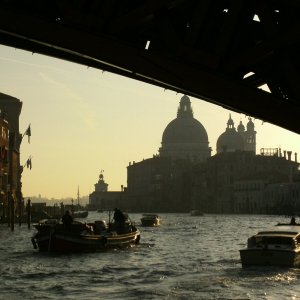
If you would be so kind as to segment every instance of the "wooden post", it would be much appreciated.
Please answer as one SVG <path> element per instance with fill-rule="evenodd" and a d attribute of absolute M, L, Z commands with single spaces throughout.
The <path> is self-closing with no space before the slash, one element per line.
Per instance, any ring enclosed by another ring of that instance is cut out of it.
<path fill-rule="evenodd" d="M 9 196 L 10 204 L 10 223 L 11 231 L 14 231 L 15 215 L 15 207 L 14 198 L 12 194 L 10 192 Z"/>
<path fill-rule="evenodd" d="M 60 203 L 61 211 L 61 216 L 65 215 L 64 214 L 64 206 L 63 202 Z"/>
<path fill-rule="evenodd" d="M 15 210 L 14 204 L 14 200 L 12 190 L 13 192 L 13 151 L 15 151 L 15 132 L 9 132 L 9 145 L 8 160 L 9 164 L 8 177 L 7 191 L 8 197 L 9 217 L 9 221 L 12 232 L 14 229 L 14 208 Z"/>
<path fill-rule="evenodd" d="M 74 219 L 74 205 L 73 204 L 74 200 L 72 198 L 71 200 L 71 204 L 72 202 L 71 207 L 71 214 Z"/>
<path fill-rule="evenodd" d="M 7 200 L 6 211 L 6 215 L 8 227 L 10 227 L 10 204 L 9 193 L 10 187 L 9 189 L 9 185 L 8 183 L 7 187 L 6 202 Z"/>
<path fill-rule="evenodd" d="M 31 201 L 29 198 L 27 201 L 26 207 L 27 217 L 27 221 L 28 229 L 30 229 L 31 223 Z"/>
<path fill-rule="evenodd" d="M 21 198 L 18 197 L 17 202 L 18 200 L 18 212 L 19 226 L 21 226 L 23 214 L 22 213 L 22 202 Z"/>

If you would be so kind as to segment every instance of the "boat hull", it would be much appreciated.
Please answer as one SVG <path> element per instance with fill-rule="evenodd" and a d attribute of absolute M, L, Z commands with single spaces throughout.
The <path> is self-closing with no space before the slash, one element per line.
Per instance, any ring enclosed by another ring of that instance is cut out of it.
<path fill-rule="evenodd" d="M 104 234 L 93 234 L 82 232 L 83 233 L 72 232 L 67 230 L 61 231 L 63 230 L 40 230 L 32 239 L 32 243 L 35 248 L 42 252 L 46 251 L 51 252 L 94 252 L 103 250 L 111 248 L 121 248 L 128 247 L 135 244 L 139 243 L 140 237 L 140 233 L 138 229 L 127 233 L 107 232 Z"/>
<path fill-rule="evenodd" d="M 295 250 L 289 249 L 290 250 L 272 249 L 241 249 L 240 252 L 241 263 L 243 267 L 248 266 L 279 266 L 300 267 L 300 254 L 299 250 Z"/>

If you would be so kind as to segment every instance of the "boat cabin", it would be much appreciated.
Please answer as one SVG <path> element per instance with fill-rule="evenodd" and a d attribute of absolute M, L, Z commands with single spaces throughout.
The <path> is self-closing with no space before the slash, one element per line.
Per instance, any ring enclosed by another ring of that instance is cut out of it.
<path fill-rule="evenodd" d="M 259 248 L 269 247 L 280 248 L 296 248 L 296 246 L 300 245 L 300 232 L 296 231 L 284 231 L 278 230 L 280 231 L 262 231 L 253 236 L 248 239 L 248 248 L 256 247 Z"/>

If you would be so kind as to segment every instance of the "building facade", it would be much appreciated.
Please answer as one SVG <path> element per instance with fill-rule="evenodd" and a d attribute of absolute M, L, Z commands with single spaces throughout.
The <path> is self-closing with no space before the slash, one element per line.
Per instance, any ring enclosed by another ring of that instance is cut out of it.
<path fill-rule="evenodd" d="M 300 183 L 299 178 L 299 162 L 291 160 L 291 156 L 267 155 L 262 150 L 263 155 L 256 155 L 251 151 L 220 152 L 206 161 L 205 166 L 199 165 L 195 167 L 193 177 L 197 184 L 193 191 L 193 196 L 196 200 L 206 211 L 216 213 L 254 213 L 259 214 L 270 213 L 278 211 L 278 200 L 275 192 L 273 195 L 269 190 L 274 190 L 278 186 L 285 185 L 286 189 L 293 188 Z M 288 197 L 282 202 L 288 205 Z M 207 196 L 203 204 L 203 193 Z M 289 201 L 294 201 L 291 197 Z M 278 149 L 277 153 L 280 153 Z"/>
<path fill-rule="evenodd" d="M 186 212 L 190 211 L 193 206 L 193 200 L 191 196 L 192 188 L 192 169 L 195 164 L 205 162 L 211 155 L 211 149 L 209 146 L 208 135 L 205 128 L 199 121 L 194 118 L 191 102 L 188 96 L 184 95 L 180 100 L 176 118 L 171 121 L 166 127 L 162 135 L 161 147 L 159 149 L 159 154 L 155 155 L 151 158 L 138 162 L 130 163 L 127 167 L 127 201 L 131 208 L 135 210 L 147 212 Z"/>
<path fill-rule="evenodd" d="M 0 134 L 0 187 L 0 195 L 1 219 L 4 220 L 9 216 L 9 200 L 8 196 L 9 188 L 8 183 L 9 185 L 9 170 L 10 172 L 9 163 L 9 133 L 8 122 L 6 118 L 6 114 L 0 111 L 0 125 L 1 129 Z"/>
<path fill-rule="evenodd" d="M 0 94 L 1 125 L 1 161 L 0 165 L 1 167 L 0 172 L 1 194 L 0 198 L 1 204 L 1 217 L 2 221 L 9 222 L 13 231 L 15 219 L 15 215 L 21 216 L 23 207 L 22 185 L 21 182 L 22 167 L 20 164 L 20 147 L 22 139 L 22 136 L 19 131 L 19 118 L 22 107 L 22 102 L 17 98 L 1 93 Z"/>
<path fill-rule="evenodd" d="M 23 201 L 22 190 L 21 178 L 22 172 L 22 167 L 20 163 L 20 148 L 22 140 L 22 135 L 19 130 L 19 118 L 21 113 L 22 107 L 22 102 L 18 99 L 14 97 L 1 93 L 0 94 L 0 107 L 1 111 L 5 114 L 8 124 L 9 132 L 9 155 L 8 159 L 10 163 L 10 167 L 8 183 L 11 195 L 15 200 L 18 205 L 21 205 L 22 199 Z"/>

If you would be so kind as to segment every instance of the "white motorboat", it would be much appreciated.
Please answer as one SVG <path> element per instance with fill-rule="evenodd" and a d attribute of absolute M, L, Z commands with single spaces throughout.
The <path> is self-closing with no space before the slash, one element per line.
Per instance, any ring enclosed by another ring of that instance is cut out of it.
<path fill-rule="evenodd" d="M 153 227 L 156 226 L 160 226 L 161 224 L 161 218 L 156 214 L 143 214 L 143 215 L 141 219 L 142 226 L 149 226 Z"/>
<path fill-rule="evenodd" d="M 274 229 L 259 232 L 248 239 L 247 248 L 240 250 L 241 266 L 262 265 L 287 266 L 294 267 L 300 267 L 300 226 L 288 225 L 279 226 Z"/>

